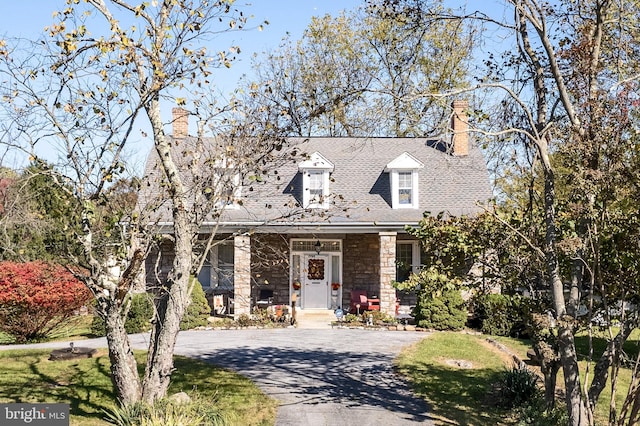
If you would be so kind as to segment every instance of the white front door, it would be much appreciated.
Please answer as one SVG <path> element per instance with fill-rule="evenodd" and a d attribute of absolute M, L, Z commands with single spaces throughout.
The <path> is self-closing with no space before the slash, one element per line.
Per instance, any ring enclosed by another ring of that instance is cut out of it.
<path fill-rule="evenodd" d="M 308 309 L 320 308 L 325 309 L 329 307 L 328 303 L 329 297 L 329 255 L 305 255 L 302 295 L 302 307 Z"/>

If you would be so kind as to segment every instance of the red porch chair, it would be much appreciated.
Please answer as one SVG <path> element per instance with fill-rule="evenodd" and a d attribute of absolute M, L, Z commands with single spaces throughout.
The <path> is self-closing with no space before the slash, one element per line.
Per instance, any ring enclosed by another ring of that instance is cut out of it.
<path fill-rule="evenodd" d="M 380 311 L 380 300 L 376 298 L 368 298 L 366 290 L 352 290 L 350 294 L 350 313 L 357 313 L 365 311 L 375 310 Z"/>

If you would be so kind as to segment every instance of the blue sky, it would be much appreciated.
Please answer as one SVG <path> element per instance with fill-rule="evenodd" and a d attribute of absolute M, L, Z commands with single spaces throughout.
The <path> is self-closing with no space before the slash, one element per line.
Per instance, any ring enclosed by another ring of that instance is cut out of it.
<path fill-rule="evenodd" d="M 233 44 L 240 46 L 242 53 L 238 62 L 232 68 L 229 79 L 225 78 L 230 84 L 235 83 L 234 77 L 250 71 L 251 58 L 253 54 L 277 47 L 284 36 L 288 33 L 295 39 L 299 38 L 313 16 L 321 16 L 326 14 L 337 15 L 340 11 L 354 9 L 365 3 L 364 0 L 237 0 L 236 4 L 253 17 L 250 22 L 256 26 L 265 20 L 271 23 L 261 31 L 255 30 L 233 33 Z M 65 7 L 65 0 L 3 0 L 0 9 L 0 38 L 8 37 L 35 38 L 42 34 L 43 28 L 53 22 L 52 13 Z M 223 92 L 230 92 L 234 87 L 230 87 Z"/>
<path fill-rule="evenodd" d="M 277 43 L 288 31 L 295 35 L 300 34 L 310 20 L 312 16 L 328 14 L 335 14 L 344 9 L 350 9 L 362 4 L 365 0 L 237 0 L 236 4 L 256 17 L 254 21 L 268 20 L 272 23 L 260 36 L 252 37 L 251 43 L 255 46 L 269 45 L 273 42 Z M 8 36 L 33 37 L 41 33 L 42 29 L 52 22 L 52 13 L 65 7 L 65 0 L 14 0 L 10 1 L 3 1 L 0 7 L 0 34 Z"/>
<path fill-rule="evenodd" d="M 242 53 L 238 62 L 224 79 L 233 87 L 239 75 L 250 72 L 251 59 L 254 54 L 270 49 L 276 49 L 284 36 L 289 32 L 294 40 L 299 38 L 313 16 L 321 16 L 326 14 L 337 15 L 343 10 L 350 10 L 365 4 L 365 0 L 236 0 L 236 4 L 253 16 L 252 22 L 256 25 L 265 20 L 271 23 L 261 32 L 256 30 L 234 33 L 232 42 L 240 46 Z M 42 33 L 44 27 L 52 23 L 52 11 L 63 9 L 65 5 L 65 0 L 3 0 L 0 9 L 0 37 L 12 37 L 35 38 Z M 469 8 L 483 8 L 496 9 L 504 0 L 449 0 L 445 2 L 453 8 L 469 3 Z M 234 87 L 224 88 L 223 92 L 229 93 Z"/>
<path fill-rule="evenodd" d="M 232 45 L 239 45 L 242 53 L 230 69 L 221 68 L 217 70 L 216 82 L 219 90 L 223 93 L 229 93 L 234 90 L 241 75 L 250 72 L 253 54 L 276 48 L 288 32 L 294 40 L 300 37 L 313 16 L 322 16 L 326 14 L 337 15 L 343 10 L 355 8 L 363 4 L 363 0 L 236 0 L 236 5 L 242 8 L 248 16 L 254 16 L 250 21 L 254 27 L 266 20 L 270 23 L 261 31 L 256 30 L 237 32 L 225 37 L 224 45 L 216 46 L 216 50 L 222 50 Z M 0 38 L 16 38 L 35 39 L 43 34 L 43 29 L 54 21 L 52 12 L 66 8 L 65 0 L 0 0 Z M 150 141 L 143 137 L 129 145 L 130 167 L 139 171 L 150 148 Z M 46 148 L 42 151 L 38 150 L 38 154 L 51 160 L 57 155 Z M 10 161 L 16 166 L 25 161 L 23 156 L 18 156 Z M 170 108 L 162 112 L 166 119 L 170 119 Z M 130 0 L 134 3 L 141 0 Z"/>
<path fill-rule="evenodd" d="M 336 17 L 342 10 L 351 10 L 365 4 L 365 0 L 236 0 L 236 5 L 245 10 L 248 16 L 253 16 L 251 22 L 256 26 L 266 20 L 270 23 L 263 31 L 253 30 L 233 33 L 221 46 L 216 46 L 216 50 L 222 50 L 231 45 L 239 45 L 242 53 L 230 69 L 219 69 L 216 78 L 218 89 L 223 93 L 230 93 L 236 88 L 238 80 L 242 74 L 251 74 L 252 56 L 266 50 L 277 49 L 283 37 L 290 33 L 292 40 L 298 40 L 313 17 L 329 14 Z M 53 22 L 53 12 L 65 8 L 65 0 L 1 0 L 0 13 L 0 38 L 20 38 L 35 39 L 42 35 L 44 28 Z M 504 4 L 504 0 L 445 0 L 450 7 L 457 8 L 469 2 L 469 8 L 481 8 L 496 11 Z M 135 146 L 139 148 L 133 154 L 137 162 L 141 162 L 149 148 L 149 141 L 141 140 Z M 170 118 L 169 108 L 166 119 Z"/>

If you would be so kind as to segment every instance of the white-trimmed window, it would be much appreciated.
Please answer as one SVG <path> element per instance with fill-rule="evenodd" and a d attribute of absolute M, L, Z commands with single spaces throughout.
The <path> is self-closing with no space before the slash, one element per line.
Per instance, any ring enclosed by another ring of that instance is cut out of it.
<path fill-rule="evenodd" d="M 303 180 L 303 190 L 302 199 L 304 208 L 328 208 L 329 204 L 328 200 L 329 194 L 330 174 L 334 168 L 333 164 L 316 151 L 309 158 L 298 165 L 299 170 L 302 174 Z"/>
<path fill-rule="evenodd" d="M 229 290 L 233 290 L 234 286 L 234 246 L 233 242 L 226 242 L 223 244 L 216 245 L 217 250 L 213 253 L 214 255 L 213 262 L 216 267 L 214 270 L 215 274 L 214 281 L 216 287 Z"/>
<path fill-rule="evenodd" d="M 216 202 L 216 207 L 237 207 L 239 198 L 240 198 L 242 190 L 240 174 L 227 169 L 223 170 L 218 169 L 218 178 L 217 183 L 219 198 Z"/>
<path fill-rule="evenodd" d="M 213 246 L 198 275 L 198 279 L 203 288 L 212 288 L 224 290 L 233 290 L 234 286 L 234 247 L 233 242 L 223 242 Z"/>
<path fill-rule="evenodd" d="M 410 208 L 414 209 L 419 208 L 418 188 L 419 176 L 419 170 L 425 167 L 423 164 L 410 154 L 405 152 L 391 162 L 385 167 L 385 171 L 389 173 L 390 180 L 392 208 L 397 209 L 406 208 Z"/>
<path fill-rule="evenodd" d="M 397 241 L 396 246 L 396 282 L 403 282 L 407 280 L 411 274 L 416 274 L 420 271 L 422 263 L 420 246 L 418 241 Z"/>
<path fill-rule="evenodd" d="M 215 197 L 214 204 L 216 208 L 221 208 L 238 207 L 238 202 L 242 193 L 242 186 L 241 177 L 239 171 L 234 168 L 233 161 L 224 159 L 216 161 L 213 167 L 213 172 L 212 176 L 209 180 L 209 184 L 204 187 L 205 194 L 208 198 Z"/>
<path fill-rule="evenodd" d="M 399 206 L 412 206 L 414 197 L 413 186 L 413 172 L 409 171 L 398 171 L 398 202 Z"/>
<path fill-rule="evenodd" d="M 308 174 L 309 186 L 308 184 L 309 199 L 305 204 L 309 206 L 321 206 L 324 202 L 325 196 L 327 192 L 325 189 L 325 177 L 326 173 L 323 171 L 313 170 L 307 172 Z"/>

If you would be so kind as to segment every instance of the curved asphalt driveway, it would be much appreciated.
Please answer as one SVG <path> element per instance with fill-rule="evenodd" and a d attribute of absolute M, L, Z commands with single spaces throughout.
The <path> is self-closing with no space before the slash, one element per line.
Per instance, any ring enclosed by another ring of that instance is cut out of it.
<path fill-rule="evenodd" d="M 265 329 L 190 331 L 180 332 L 175 353 L 199 359 L 231 369 L 250 378 L 267 394 L 280 401 L 276 422 L 276 426 L 365 425 L 433 425 L 425 401 L 413 396 L 405 382 L 393 372 L 392 363 L 402 347 L 413 344 L 426 336 L 422 333 L 355 329 L 309 329 L 287 328 L 283 329 Z M 106 347 L 105 339 L 93 339 L 76 342 L 77 347 Z M 146 335 L 132 335 L 131 340 L 135 348 L 146 349 Z M 26 346 L 61 348 L 67 345 L 59 342 Z M 20 345 L 0 346 L 0 350 L 10 348 L 18 349 Z"/>

